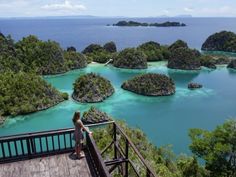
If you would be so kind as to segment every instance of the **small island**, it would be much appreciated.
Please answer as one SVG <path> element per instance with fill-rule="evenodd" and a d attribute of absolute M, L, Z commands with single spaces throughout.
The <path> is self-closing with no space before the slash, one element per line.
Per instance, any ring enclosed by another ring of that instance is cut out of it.
<path fill-rule="evenodd" d="M 97 74 L 93 73 L 88 73 L 90 74 L 83 75 L 76 80 L 74 84 L 74 91 L 72 95 L 72 98 L 77 101 L 84 103 L 92 103 L 101 102 L 103 101 L 114 93 L 114 89 L 109 80 L 106 79 Z"/>
<path fill-rule="evenodd" d="M 221 32 L 213 34 L 214 35 L 209 36 L 203 44 L 201 49 L 204 51 L 217 51 L 232 52 L 236 53 L 236 34 L 232 32 L 226 31 L 221 31 Z"/>
<path fill-rule="evenodd" d="M 175 85 L 173 80 L 167 76 L 162 74 L 158 74 L 150 73 L 149 74 L 145 74 L 137 76 L 129 80 L 124 82 L 121 87 L 126 90 L 142 95 L 147 96 L 166 96 L 173 95 L 175 92 Z"/>
<path fill-rule="evenodd" d="M 8 116 L 14 116 L 26 114 L 47 109 L 63 101 L 68 99 L 68 93 L 61 93 L 54 88 L 40 77 L 34 74 L 21 72 L 17 73 L 10 72 L 0 73 L 0 86 L 1 84 L 0 91 L 1 95 L 0 102 L 0 124 L 3 123 Z"/>
<path fill-rule="evenodd" d="M 178 22 L 169 22 L 169 21 L 161 23 L 144 23 L 133 21 L 120 21 L 115 24 L 113 24 L 113 26 L 126 27 L 136 27 L 140 26 L 145 27 L 185 27 L 186 25 L 186 24 Z M 109 24 L 108 26 L 110 26 Z"/>
<path fill-rule="evenodd" d="M 167 67 L 172 69 L 191 70 L 197 70 L 201 69 L 201 64 L 199 58 L 201 55 L 202 54 L 198 51 L 197 50 L 188 48 L 188 44 L 183 41 L 179 40 L 177 41 L 169 47 L 169 49 L 171 53 L 170 60 L 169 58 Z"/>
<path fill-rule="evenodd" d="M 201 84 L 195 83 L 190 83 L 189 82 L 188 87 L 190 90 L 199 89 L 203 87 Z"/>
<path fill-rule="evenodd" d="M 82 121 L 85 125 L 90 124 L 100 123 L 105 122 L 112 120 L 112 118 L 104 112 L 102 112 L 94 107 L 91 107 L 88 111 L 83 113 Z"/>
<path fill-rule="evenodd" d="M 127 48 L 118 53 L 120 54 L 118 54 L 114 59 L 113 64 L 113 66 L 120 68 L 131 69 L 146 69 L 147 67 L 147 58 L 145 54 L 142 51 L 135 48 Z"/>

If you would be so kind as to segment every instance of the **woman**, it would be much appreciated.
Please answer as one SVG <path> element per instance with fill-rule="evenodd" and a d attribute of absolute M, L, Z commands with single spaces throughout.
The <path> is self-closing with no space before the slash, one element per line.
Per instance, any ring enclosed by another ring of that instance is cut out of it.
<path fill-rule="evenodd" d="M 93 134 L 92 133 L 89 129 L 85 127 L 80 119 L 80 112 L 78 111 L 79 112 L 75 112 L 75 113 L 72 120 L 73 120 L 74 126 L 75 126 L 75 130 L 74 135 L 76 143 L 75 144 L 75 152 L 77 156 L 78 160 L 79 159 L 83 157 L 85 156 L 80 154 L 82 153 L 81 152 L 83 140 L 83 132 L 81 131 L 85 131 L 89 133 L 89 134 Z"/>

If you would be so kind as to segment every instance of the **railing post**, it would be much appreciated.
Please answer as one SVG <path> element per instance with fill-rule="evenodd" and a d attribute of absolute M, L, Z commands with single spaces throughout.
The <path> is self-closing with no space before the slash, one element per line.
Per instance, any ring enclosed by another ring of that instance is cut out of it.
<path fill-rule="evenodd" d="M 146 169 L 146 177 L 151 177 L 150 174 L 150 173 L 149 169 Z"/>
<path fill-rule="evenodd" d="M 31 149 L 30 140 L 29 136 L 26 140 L 27 146 L 27 151 L 29 156 L 31 156 Z"/>
<path fill-rule="evenodd" d="M 116 147 L 117 139 L 117 132 L 116 125 L 117 124 L 113 123 L 113 134 L 114 148 L 114 159 L 117 159 L 117 151 Z"/>
<path fill-rule="evenodd" d="M 125 157 L 127 161 L 125 163 L 125 177 L 128 177 L 128 169 L 129 161 L 128 163 L 129 155 L 129 143 L 127 138 L 126 140 L 126 144 L 125 153 Z"/>
<path fill-rule="evenodd" d="M 30 138 L 31 152 L 33 154 L 37 153 L 36 152 L 36 148 L 35 143 L 34 144 L 33 138 Z"/>

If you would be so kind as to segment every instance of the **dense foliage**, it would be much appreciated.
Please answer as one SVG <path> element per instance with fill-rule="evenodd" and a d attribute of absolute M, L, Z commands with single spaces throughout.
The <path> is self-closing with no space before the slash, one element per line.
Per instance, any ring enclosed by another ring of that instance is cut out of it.
<path fill-rule="evenodd" d="M 236 124 L 236 120 L 228 121 L 211 132 L 206 130 L 198 129 L 190 129 L 190 136 L 192 140 L 192 145 L 191 143 L 190 148 L 194 154 L 201 158 L 205 160 L 206 162 L 205 168 L 210 171 L 210 177 L 235 177 L 236 175 Z"/>
<path fill-rule="evenodd" d="M 116 51 L 116 46 L 114 42 L 108 42 L 102 47 L 101 45 L 95 44 L 91 44 L 85 48 L 85 49 L 81 52 L 87 56 L 89 62 L 93 61 L 95 62 L 102 63 L 106 63 L 108 60 L 113 58 Z"/>
<path fill-rule="evenodd" d="M 148 27 L 146 26 L 162 27 L 181 27 L 186 26 L 186 24 L 178 22 L 169 22 L 169 21 L 161 23 L 142 23 L 134 21 L 120 21 L 115 24 L 112 25 L 115 26 L 129 26 L 133 27 L 137 26 L 141 26 Z"/>
<path fill-rule="evenodd" d="M 74 84 L 74 91 L 72 97 L 76 100 L 80 102 L 100 102 L 104 100 L 108 97 L 112 95 L 114 93 L 114 89 L 109 80 L 108 80 L 104 78 L 99 75 L 92 73 L 88 73 L 90 74 L 83 75 L 76 80 Z"/>
<path fill-rule="evenodd" d="M 185 42 L 181 40 L 178 40 L 175 42 L 171 45 L 170 45 L 168 49 L 170 50 L 168 51 L 172 51 L 171 52 L 178 48 L 188 48 L 188 44 Z"/>
<path fill-rule="evenodd" d="M 102 50 L 103 50 L 103 47 L 97 44 L 91 44 L 87 46 L 82 52 L 83 54 L 87 54 Z"/>
<path fill-rule="evenodd" d="M 14 45 L 14 41 L 12 40 L 11 36 L 7 36 L 6 38 L 1 32 L 0 39 L 0 72 L 8 71 L 12 70 L 11 71 L 17 72 L 22 69 L 22 64 L 17 59 L 16 54 L 17 56 L 16 50 Z"/>
<path fill-rule="evenodd" d="M 43 75 L 52 74 L 62 73 L 68 71 L 68 69 L 66 65 L 65 64 L 65 60 L 63 56 L 63 51 L 58 43 L 48 40 L 50 41 L 42 41 L 40 40 L 35 36 L 30 35 L 30 36 L 24 38 L 16 43 L 17 57 L 21 63 L 23 63 L 24 67 L 23 70 L 28 72 L 34 70 L 38 73 Z"/>
<path fill-rule="evenodd" d="M 138 94 L 149 96 L 164 96 L 171 95 L 175 93 L 175 85 L 172 79 L 165 75 L 161 74 L 148 73 L 150 74 L 145 74 L 139 75 L 129 80 L 124 82 L 121 87 L 126 90 L 128 90 L 134 92 Z"/>
<path fill-rule="evenodd" d="M 168 67 L 174 69 L 191 70 L 196 70 L 200 69 L 201 64 L 199 59 L 194 52 L 194 51 L 188 48 L 179 47 L 181 48 L 177 48 L 171 52 L 171 57 L 168 61 Z"/>
<path fill-rule="evenodd" d="M 138 47 L 138 50 L 141 50 L 147 57 L 147 61 L 155 61 L 168 60 L 170 57 L 170 53 L 167 47 L 166 46 L 162 46 L 158 43 L 153 41 L 149 41 L 149 42 L 144 43 Z"/>
<path fill-rule="evenodd" d="M 69 69 L 78 69 L 83 68 L 87 66 L 87 61 L 86 57 L 82 54 L 79 53 L 72 50 L 70 50 L 65 52 L 64 51 L 64 56 L 66 64 Z"/>
<path fill-rule="evenodd" d="M 67 48 L 67 52 L 72 52 L 70 51 L 76 52 L 76 48 L 72 46 L 68 47 Z"/>
<path fill-rule="evenodd" d="M 0 115 L 7 116 L 11 115 L 14 116 L 21 114 L 24 114 L 33 112 L 46 109 L 59 103 L 63 101 L 68 98 L 68 95 L 60 93 L 40 77 L 34 74 L 20 72 L 16 74 L 12 72 L 6 72 L 0 74 Z"/>
<path fill-rule="evenodd" d="M 131 140 L 135 145 L 144 158 L 148 161 L 152 168 L 159 177 L 205 177 L 207 174 L 203 167 L 200 166 L 197 161 L 195 157 L 189 157 L 182 155 L 178 157 L 175 156 L 170 149 L 170 147 L 159 147 L 159 148 L 155 146 L 148 140 L 146 135 L 140 129 L 128 127 L 124 122 L 118 122 L 118 123 L 122 128 Z M 112 140 L 112 132 L 113 134 L 112 125 L 107 127 L 94 130 L 93 136 L 100 150 L 102 150 L 109 145 Z M 134 164 L 136 168 L 141 176 L 145 176 L 146 172 L 142 167 L 143 167 L 139 160 L 133 155 L 135 154 L 130 153 L 129 156 Z M 107 153 L 103 155 L 105 159 L 111 159 L 114 153 L 112 147 Z M 129 171 L 130 177 L 135 174 L 130 167 Z M 121 137 L 119 145 L 124 148 L 124 145 Z"/>
<path fill-rule="evenodd" d="M 91 107 L 89 110 L 83 113 L 82 121 L 85 125 L 88 124 L 92 124 L 104 122 L 111 120 L 111 117 L 104 112 L 102 112 L 94 107 Z"/>
<path fill-rule="evenodd" d="M 135 69 L 143 69 L 147 68 L 147 58 L 145 54 L 140 50 L 138 50 L 135 48 L 127 48 L 123 50 L 116 56 L 116 57 L 113 62 L 113 65 L 116 67 L 120 68 Z"/>
<path fill-rule="evenodd" d="M 202 50 L 209 51 L 221 51 L 232 52 L 236 52 L 236 34 L 232 32 L 226 31 L 221 31 L 221 32 L 213 34 L 214 35 L 209 36 L 205 42 L 204 42 L 202 46 Z"/>
<path fill-rule="evenodd" d="M 82 54 L 76 53 L 76 49 L 73 47 L 69 47 L 64 53 L 59 44 L 53 41 L 44 41 L 40 40 L 35 36 L 31 35 L 24 38 L 16 43 L 12 40 L 10 36 L 6 37 L 0 36 L 0 72 L 8 71 L 19 72 L 19 71 L 30 72 L 34 72 L 41 75 L 56 74 L 65 72 L 71 69 L 76 69 L 85 67 L 87 64 L 86 59 Z"/>

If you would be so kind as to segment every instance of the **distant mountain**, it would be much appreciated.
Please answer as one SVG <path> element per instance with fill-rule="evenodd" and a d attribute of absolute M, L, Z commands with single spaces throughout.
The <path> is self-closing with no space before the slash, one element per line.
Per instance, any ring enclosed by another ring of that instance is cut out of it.
<path fill-rule="evenodd" d="M 174 16 L 177 17 L 180 18 L 178 17 L 185 18 L 192 18 L 193 16 L 189 14 L 185 14 L 181 15 Z"/>

